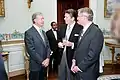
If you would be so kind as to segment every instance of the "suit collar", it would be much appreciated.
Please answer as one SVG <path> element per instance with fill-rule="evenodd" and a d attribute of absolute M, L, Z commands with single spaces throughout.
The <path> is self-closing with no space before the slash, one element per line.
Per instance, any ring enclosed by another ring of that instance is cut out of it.
<path fill-rule="evenodd" d="M 76 32 L 76 28 L 77 30 L 76 25 L 78 27 L 77 23 L 75 23 L 71 32 L 69 37 L 69 41 L 71 41 L 72 37 L 72 35 L 73 37 Z"/>
<path fill-rule="evenodd" d="M 38 37 L 39 40 L 43 42 L 42 43 L 45 47 L 46 45 L 44 43 L 42 38 L 37 30 L 33 25 L 32 28 L 32 29 L 36 37 Z"/>
<path fill-rule="evenodd" d="M 80 41 L 78 41 L 78 46 L 79 46 L 86 36 L 90 31 L 92 27 L 94 24 L 93 22 L 88 28 L 86 31 L 83 35 Z"/>
<path fill-rule="evenodd" d="M 53 36 L 56 41 L 57 39 L 55 37 L 54 30 L 50 29 L 51 36 Z M 57 36 L 57 32 L 56 30 L 56 34 Z M 58 36 L 57 37 L 58 39 Z"/>

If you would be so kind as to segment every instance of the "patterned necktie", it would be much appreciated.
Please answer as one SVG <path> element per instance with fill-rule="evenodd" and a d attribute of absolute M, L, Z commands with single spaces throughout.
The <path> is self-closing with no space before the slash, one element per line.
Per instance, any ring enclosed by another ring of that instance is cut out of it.
<path fill-rule="evenodd" d="M 44 35 L 43 34 L 43 30 L 42 29 L 38 30 L 40 31 L 40 35 L 43 41 L 45 42 Z"/>
<path fill-rule="evenodd" d="M 72 27 L 68 26 L 66 32 L 66 37 L 65 35 L 66 40 L 69 40 L 70 32 L 71 32 L 70 29 Z"/>
<path fill-rule="evenodd" d="M 78 42 L 80 42 L 82 37 L 83 37 L 83 29 L 82 29 L 79 34 L 80 34 Z"/>

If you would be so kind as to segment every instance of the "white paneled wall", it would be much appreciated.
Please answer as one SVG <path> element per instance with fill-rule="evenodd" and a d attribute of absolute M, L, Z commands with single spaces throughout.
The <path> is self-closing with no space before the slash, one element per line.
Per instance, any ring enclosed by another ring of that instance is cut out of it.
<path fill-rule="evenodd" d="M 4 45 L 3 48 L 4 51 L 9 51 L 9 60 L 8 58 L 9 64 L 9 72 L 20 70 L 24 69 L 24 61 L 23 48 L 22 44 L 15 44 L 11 45 Z M 8 66 L 6 64 L 4 65 Z M 8 62 L 4 62 L 6 63 Z"/>

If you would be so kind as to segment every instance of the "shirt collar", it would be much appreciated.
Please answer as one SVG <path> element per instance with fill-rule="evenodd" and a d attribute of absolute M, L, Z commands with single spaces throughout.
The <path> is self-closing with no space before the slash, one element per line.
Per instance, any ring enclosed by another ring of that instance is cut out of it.
<path fill-rule="evenodd" d="M 40 31 L 41 27 L 36 26 L 38 25 L 33 24 L 33 25 L 38 32 Z"/>
<path fill-rule="evenodd" d="M 89 22 L 86 26 L 83 27 L 83 32 L 85 32 L 92 23 L 93 22 Z"/>
<path fill-rule="evenodd" d="M 53 29 L 52 27 L 52 31 L 56 31 Z"/>
<path fill-rule="evenodd" d="M 75 24 L 75 20 L 71 25 L 67 25 L 67 27 L 73 28 Z"/>

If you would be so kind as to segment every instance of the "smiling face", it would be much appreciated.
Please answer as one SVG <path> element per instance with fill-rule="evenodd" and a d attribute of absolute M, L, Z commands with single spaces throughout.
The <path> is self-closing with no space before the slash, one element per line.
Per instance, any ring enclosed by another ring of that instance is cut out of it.
<path fill-rule="evenodd" d="M 74 21 L 73 17 L 69 16 L 71 15 L 67 13 L 65 13 L 64 18 L 66 24 L 70 24 Z"/>
<path fill-rule="evenodd" d="M 92 22 L 93 18 L 93 12 L 90 8 L 86 7 L 84 8 L 82 8 L 78 9 L 78 15 L 77 20 L 78 24 L 82 24 L 80 25 L 84 26 L 90 22 Z"/>
<path fill-rule="evenodd" d="M 37 14 L 36 19 L 34 19 L 35 24 L 40 27 L 42 27 L 44 24 L 44 17 L 42 15 L 38 15 Z"/>
<path fill-rule="evenodd" d="M 56 22 L 52 22 L 51 25 L 51 27 L 55 30 L 57 30 L 58 27 Z"/>
<path fill-rule="evenodd" d="M 84 26 L 86 23 L 87 20 L 88 22 L 88 15 L 86 15 L 83 13 L 78 12 L 77 23 Z"/>

